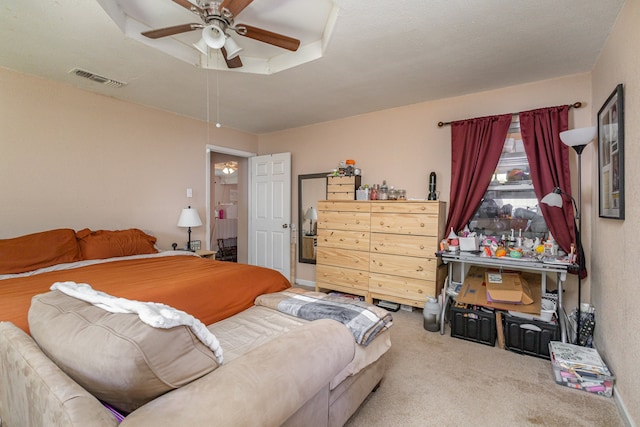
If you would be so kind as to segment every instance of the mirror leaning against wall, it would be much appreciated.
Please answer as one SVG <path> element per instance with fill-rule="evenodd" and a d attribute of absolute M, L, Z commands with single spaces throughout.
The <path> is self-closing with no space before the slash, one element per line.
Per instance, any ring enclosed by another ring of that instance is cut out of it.
<path fill-rule="evenodd" d="M 300 263 L 316 264 L 317 222 L 317 201 L 326 199 L 327 172 L 324 173 L 307 174 L 298 176 L 298 214 L 299 218 L 298 223 L 298 259 Z"/>

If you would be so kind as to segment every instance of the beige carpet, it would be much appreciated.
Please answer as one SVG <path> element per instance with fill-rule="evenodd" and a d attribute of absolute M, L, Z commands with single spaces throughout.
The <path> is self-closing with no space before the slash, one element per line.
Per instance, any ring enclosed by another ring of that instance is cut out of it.
<path fill-rule="evenodd" d="M 402 310 L 393 314 L 392 345 L 388 355 L 386 373 L 377 391 L 371 394 L 349 421 L 346 426 L 546 426 L 598 426 L 615 427 L 624 425 L 613 399 L 599 396 L 557 385 L 554 380 L 550 361 L 460 339 L 450 337 L 449 326 L 445 335 L 424 330 L 421 310 L 410 312 Z"/>

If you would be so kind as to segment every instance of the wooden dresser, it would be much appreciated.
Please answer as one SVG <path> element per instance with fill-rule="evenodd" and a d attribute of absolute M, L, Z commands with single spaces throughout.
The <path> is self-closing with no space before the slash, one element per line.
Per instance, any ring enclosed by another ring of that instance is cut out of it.
<path fill-rule="evenodd" d="M 316 290 L 332 290 L 364 296 L 367 302 L 380 299 L 422 308 L 428 296 L 439 295 L 446 273 L 435 253 L 438 249 L 438 242 L 444 237 L 445 215 L 445 203 L 436 201 L 319 201 L 318 206 L 318 233 L 316 271 Z"/>

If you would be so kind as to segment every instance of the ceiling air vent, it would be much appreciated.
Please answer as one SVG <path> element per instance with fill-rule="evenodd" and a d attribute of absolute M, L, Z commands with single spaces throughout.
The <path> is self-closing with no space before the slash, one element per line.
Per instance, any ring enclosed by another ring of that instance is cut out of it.
<path fill-rule="evenodd" d="M 77 76 L 89 79 L 95 82 L 108 86 L 116 87 L 118 88 L 126 85 L 126 83 L 117 81 L 103 76 L 98 75 L 88 71 L 77 68 L 70 71 L 70 73 L 74 74 Z"/>

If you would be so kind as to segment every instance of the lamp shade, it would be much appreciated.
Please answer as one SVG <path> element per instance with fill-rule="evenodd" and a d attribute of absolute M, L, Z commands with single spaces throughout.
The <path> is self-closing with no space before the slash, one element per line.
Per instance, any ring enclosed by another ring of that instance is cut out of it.
<path fill-rule="evenodd" d="M 556 187 L 553 191 L 549 193 L 542 198 L 541 202 L 550 206 L 555 207 L 561 208 L 563 205 L 563 201 L 560 189 Z"/>
<path fill-rule="evenodd" d="M 317 215 L 317 210 L 313 207 L 309 207 L 304 216 L 305 220 L 313 220 L 313 221 L 317 220 L 318 216 Z"/>
<path fill-rule="evenodd" d="M 203 54 L 208 56 L 208 46 L 202 37 L 198 42 L 193 44 L 194 47 Z"/>
<path fill-rule="evenodd" d="M 227 54 L 226 60 L 230 60 L 238 56 L 238 54 L 243 50 L 230 36 L 227 36 L 226 39 L 224 46 Z"/>
<path fill-rule="evenodd" d="M 219 26 L 215 25 L 210 25 L 203 28 L 202 34 L 202 38 L 207 45 L 212 48 L 216 49 L 220 49 L 225 45 L 226 39 L 225 35 L 223 31 Z"/>
<path fill-rule="evenodd" d="M 596 136 L 596 127 L 587 127 L 583 128 L 578 128 L 561 132 L 560 133 L 560 138 L 564 144 L 571 147 L 589 144 Z"/>
<path fill-rule="evenodd" d="M 201 226 L 202 224 L 201 220 L 196 210 L 190 207 L 183 209 L 178 220 L 177 227 L 194 227 Z"/>

